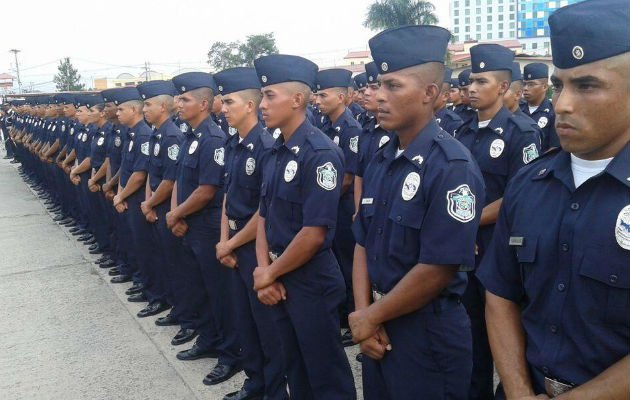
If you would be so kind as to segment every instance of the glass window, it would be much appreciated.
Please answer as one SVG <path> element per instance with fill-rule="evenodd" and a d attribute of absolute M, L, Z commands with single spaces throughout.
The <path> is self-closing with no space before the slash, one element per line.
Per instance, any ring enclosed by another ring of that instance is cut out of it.
<path fill-rule="evenodd" d="M 503 21 L 503 16 L 501 13 L 498 17 L 499 22 L 500 21 Z"/>
<path fill-rule="evenodd" d="M 470 32 L 470 26 L 466 26 L 465 28 L 465 32 L 467 33 Z"/>
<path fill-rule="evenodd" d="M 488 13 L 492 13 L 493 11 L 492 12 L 492 7 L 490 6 L 491 7 L 487 7 L 487 11 Z"/>
<path fill-rule="evenodd" d="M 459 33 L 459 27 L 455 27 L 454 29 L 454 33 L 457 33 L 455 34 Z"/>
<path fill-rule="evenodd" d="M 477 41 L 481 40 L 481 34 L 479 33 L 477 34 L 476 35 L 476 39 Z"/>
<path fill-rule="evenodd" d="M 476 8 L 476 14 L 481 14 L 481 8 Z"/>
<path fill-rule="evenodd" d="M 502 13 L 503 11 L 504 13 L 504 8 L 503 6 L 499 6 L 498 8 L 498 12 Z"/>
<path fill-rule="evenodd" d="M 491 31 L 493 27 L 493 26 L 492 24 L 488 24 L 487 26 L 487 30 Z"/>
<path fill-rule="evenodd" d="M 467 17 L 465 19 L 465 24 L 470 24 L 470 19 L 471 18 Z"/>
<path fill-rule="evenodd" d="M 499 39 L 503 39 L 504 35 L 503 37 L 503 32 L 501 31 L 499 32 L 498 33 L 498 37 Z"/>
<path fill-rule="evenodd" d="M 469 7 L 470 5 L 470 0 L 465 0 L 465 7 Z"/>
<path fill-rule="evenodd" d="M 532 49 L 537 49 L 538 45 L 538 43 L 534 42 L 532 44 Z"/>
<path fill-rule="evenodd" d="M 492 38 L 492 34 L 490 31 L 487 35 L 487 39 L 491 40 Z"/>
<path fill-rule="evenodd" d="M 492 17 L 493 16 L 489 15 L 487 17 L 487 22 L 492 22 Z"/>
<path fill-rule="evenodd" d="M 457 18 L 454 19 L 454 24 L 457 25 L 459 25 L 459 19 Z"/>
<path fill-rule="evenodd" d="M 459 16 L 459 10 L 454 10 L 454 16 Z"/>
<path fill-rule="evenodd" d="M 477 16 L 476 18 L 476 22 L 479 23 L 481 23 L 481 16 Z"/>

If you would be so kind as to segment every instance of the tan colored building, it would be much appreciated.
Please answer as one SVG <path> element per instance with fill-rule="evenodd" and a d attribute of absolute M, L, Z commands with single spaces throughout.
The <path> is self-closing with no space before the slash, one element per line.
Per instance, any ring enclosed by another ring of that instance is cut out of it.
<path fill-rule="evenodd" d="M 94 78 L 94 90 L 102 90 L 110 88 L 126 87 L 135 86 L 142 82 L 152 80 L 168 80 L 172 79 L 173 75 L 161 73 L 156 71 L 150 71 L 147 73 L 143 73 L 138 76 L 128 73 L 122 73 L 114 78 Z"/>

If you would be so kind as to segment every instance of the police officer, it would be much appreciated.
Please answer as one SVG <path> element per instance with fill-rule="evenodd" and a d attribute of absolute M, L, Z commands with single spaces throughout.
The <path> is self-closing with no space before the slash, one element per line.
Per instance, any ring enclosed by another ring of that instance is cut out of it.
<path fill-rule="evenodd" d="M 260 302 L 253 290 L 253 272 L 257 264 L 255 246 L 262 174 L 274 140 L 258 121 L 258 106 L 261 100 L 260 85 L 254 68 L 239 67 L 222 71 L 214 75 L 223 104 L 222 112 L 231 127 L 239 133 L 227 139 L 225 156 L 226 186 L 222 220 L 221 240 L 217 245 L 217 258 L 227 267 L 236 268 L 237 276 L 234 280 L 234 301 L 236 326 L 242 350 L 243 366 L 247 379 L 240 390 L 226 395 L 224 400 L 239 400 L 260 398 L 285 400 L 289 398 L 286 390 L 284 360 L 280 339 L 275 329 L 271 309 Z"/>
<path fill-rule="evenodd" d="M 545 399 L 630 399 L 630 273 L 630 122 L 627 116 L 630 109 L 630 9 L 626 0 L 586 1 L 558 9 L 548 18 L 555 70 L 552 78 L 557 131 L 562 148 L 550 152 L 515 176 L 506 192 L 491 246 L 477 274 L 487 289 L 487 321 L 492 350 L 502 385 L 496 398 Z"/>
<path fill-rule="evenodd" d="M 364 399 L 416 399 L 420 396 L 429 399 L 466 399 L 471 369 L 471 342 L 468 317 L 459 299 L 466 285 L 466 275 L 459 269 L 474 267 L 474 243 L 483 197 L 482 176 L 465 147 L 441 128 L 434 119 L 434 104 L 440 95 L 444 73 L 443 61 L 450 35 L 445 28 L 424 25 L 389 29 L 370 39 L 369 45 L 379 72 L 380 89 L 376 93 L 379 121 L 383 128 L 395 132 L 395 137 L 378 151 L 364 173 L 362 198 L 354 229 L 357 241 L 353 280 L 357 311 L 349 316 L 353 337 L 362 346 Z"/>
<path fill-rule="evenodd" d="M 230 131 L 228 122 L 227 121 L 221 110 L 222 108 L 221 96 L 217 94 L 214 99 L 211 112 L 212 118 L 215 124 L 221 128 L 226 135 L 231 136 L 236 132 Z"/>
<path fill-rule="evenodd" d="M 519 62 L 513 62 L 512 65 L 511 78 L 511 82 L 510 86 L 503 97 L 503 102 L 505 107 L 514 114 L 527 117 L 526 113 L 523 113 L 520 107 L 520 103 L 522 98 L 523 90 L 523 85 L 522 74 Z"/>
<path fill-rule="evenodd" d="M 354 83 L 356 87 L 354 91 L 354 102 L 358 104 L 363 110 L 356 117 L 357 120 L 363 128 L 371 119 L 373 117 L 370 112 L 365 109 L 364 97 L 365 91 L 367 87 L 367 75 L 365 71 L 353 77 Z"/>
<path fill-rule="evenodd" d="M 542 151 L 545 152 L 552 148 L 558 147 L 559 143 L 557 135 L 555 131 L 555 113 L 552 104 L 546 96 L 548 87 L 549 72 L 547 64 L 541 63 L 532 63 L 525 65 L 523 72 L 523 84 L 524 88 L 523 92 L 523 96 L 526 101 L 521 104 L 521 110 L 527 115 L 536 121 L 542 132 Z"/>
<path fill-rule="evenodd" d="M 263 98 L 260 106 L 266 125 L 273 129 L 279 128 L 282 134 L 275 143 L 263 174 L 258 232 L 256 239 L 257 267 L 254 271 L 254 288 L 263 303 L 272 306 L 277 328 L 285 350 L 288 382 L 291 396 L 297 399 L 356 399 L 356 394 L 350 366 L 339 338 L 340 327 L 338 310 L 345 298 L 345 286 L 340 268 L 331 249 L 336 223 L 342 183 L 343 160 L 339 148 L 325 135 L 306 120 L 305 113 L 309 96 L 317 78 L 317 65 L 303 58 L 289 55 L 270 55 L 255 60 L 255 68 L 262 86 Z"/>
<path fill-rule="evenodd" d="M 452 88 L 451 80 L 452 70 L 448 68 L 445 68 L 444 76 L 442 85 L 440 95 L 434 105 L 435 115 L 437 123 L 439 124 L 441 128 L 453 136 L 455 136 L 457 130 L 463 123 L 462 119 L 455 112 L 450 110 L 446 107 L 449 97 L 450 91 Z"/>
<path fill-rule="evenodd" d="M 393 134 L 384 129 L 380 124 L 378 118 L 378 104 L 376 100 L 376 94 L 379 89 L 378 79 L 379 69 L 373 61 L 365 64 L 367 82 L 363 97 L 364 106 L 369 114 L 369 120 L 363 128 L 359 142 L 359 156 L 355 178 L 354 192 L 355 202 L 355 216 L 359 209 L 362 190 L 362 177 L 368 165 L 379 149 L 392 139 Z"/>
<path fill-rule="evenodd" d="M 540 135 L 536 125 L 513 114 L 503 106 L 503 97 L 510 85 L 513 54 L 508 48 L 495 44 L 481 44 L 471 48 L 472 71 L 470 78 L 469 95 L 472 107 L 477 109 L 478 113 L 458 130 L 457 138 L 471 151 L 483 174 L 485 185 L 485 200 L 481 216 L 477 244 L 477 263 L 482 258 L 491 238 L 505 188 L 509 180 L 517 173 L 520 168 L 537 158 L 539 154 Z M 470 399 L 491 399 L 493 387 L 493 366 L 488 344 L 484 321 L 484 289 L 471 271 L 468 284 L 463 300 L 471 320 L 473 339 L 473 372 Z"/>
<path fill-rule="evenodd" d="M 450 78 L 450 87 L 448 101 L 449 105 L 448 107 L 451 111 L 455 111 L 455 110 L 461 103 L 461 96 L 459 86 L 459 80 L 456 78 Z"/>
<path fill-rule="evenodd" d="M 458 106 L 454 107 L 453 111 L 458 114 L 463 121 L 467 122 L 471 119 L 476 115 L 476 111 L 471 105 L 469 94 L 469 90 L 470 82 L 469 78 L 471 73 L 471 69 L 466 69 L 458 74 L 458 81 L 460 98 L 460 102 Z"/>
<path fill-rule="evenodd" d="M 152 131 L 143 118 L 143 105 L 142 98 L 136 88 L 128 87 L 109 95 L 117 106 L 117 115 L 119 122 L 129 128 L 128 142 L 123 149 L 122 160 L 119 183 L 117 193 L 113 199 L 113 205 L 118 213 L 125 215 L 126 226 L 131 233 L 132 243 L 130 247 L 130 252 L 134 257 L 130 259 L 131 269 L 138 269 L 133 281 L 142 284 L 142 293 L 132 294 L 127 300 L 131 302 L 146 302 L 150 304 L 163 301 L 156 273 L 159 269 L 160 258 L 150 224 L 146 220 L 139 206 L 145 197 L 145 188 L 149 164 L 150 142 Z"/>
<path fill-rule="evenodd" d="M 168 226 L 175 235 L 184 238 L 180 251 L 179 263 L 186 270 L 189 277 L 188 286 L 177 288 L 193 303 L 191 307 L 198 310 L 200 335 L 192 348 L 179 353 L 177 357 L 183 360 L 191 360 L 203 357 L 219 357 L 214 369 L 202 380 L 205 385 L 214 385 L 229 379 L 241 370 L 237 338 L 234 334 L 234 316 L 232 312 L 232 288 L 235 271 L 222 266 L 216 258 L 215 248 L 220 239 L 221 212 L 223 201 L 223 184 L 226 134 L 214 123 L 210 115 L 215 95 L 218 89 L 212 75 L 201 72 L 189 72 L 174 77 L 173 82 L 180 95 L 180 117 L 190 125 L 178 159 L 178 166 L 171 210 L 166 216 Z"/>
<path fill-rule="evenodd" d="M 347 315 L 354 310 L 352 291 L 352 262 L 354 246 L 354 240 L 351 228 L 353 216 L 355 212 L 354 191 L 354 177 L 357 171 L 359 139 L 362 129 L 359 123 L 354 119 L 352 111 L 346 107 L 348 92 L 348 83 L 352 80 L 350 71 L 343 69 L 329 69 L 318 72 L 316 87 L 318 91 L 317 105 L 322 114 L 326 116 L 329 122 L 321 129 L 342 150 L 344 162 L 343 177 L 341 188 L 341 194 L 335 234 L 333 241 L 333 251 L 341 268 L 346 284 L 346 302 L 341 311 L 341 321 L 342 327 L 347 328 Z M 347 329 L 342 336 L 342 341 L 345 346 L 353 345 L 351 334 Z"/>
<path fill-rule="evenodd" d="M 176 92 L 173 82 L 157 80 L 140 83 L 137 88 L 144 102 L 143 113 L 145 120 L 154 127 L 149 146 L 150 154 L 146 194 L 144 200 L 141 204 L 141 210 L 145 217 L 147 222 L 152 225 L 155 241 L 159 244 L 158 249 L 162 262 L 156 265 L 156 291 L 159 295 L 159 300 L 155 301 L 139 312 L 138 317 L 145 317 L 158 314 L 176 304 L 176 300 L 171 289 L 171 284 L 179 272 L 177 257 L 179 241 L 171 232 L 166 225 L 166 214 L 170 209 L 172 193 L 177 168 L 176 163 L 179 153 L 179 147 L 183 139 L 183 135 L 177 126 L 171 121 L 171 112 L 173 105 L 173 96 Z M 177 310 L 171 313 L 172 318 L 177 320 L 176 314 Z M 169 322 L 161 319 L 159 325 Z"/>

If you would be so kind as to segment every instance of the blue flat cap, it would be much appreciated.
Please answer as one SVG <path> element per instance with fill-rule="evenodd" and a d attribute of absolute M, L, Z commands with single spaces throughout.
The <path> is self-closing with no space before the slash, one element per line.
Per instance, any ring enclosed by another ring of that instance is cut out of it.
<path fill-rule="evenodd" d="M 322 90 L 332 88 L 346 88 L 352 85 L 352 75 L 351 71 L 343 69 L 326 69 L 328 70 L 319 71 L 317 74 L 317 81 L 316 86 L 317 90 Z"/>
<path fill-rule="evenodd" d="M 449 31 L 441 27 L 426 25 L 410 25 L 385 30 L 369 40 L 369 45 L 372 56 L 381 74 L 397 71 L 406 68 L 431 62 L 443 63 L 451 35 Z"/>
<path fill-rule="evenodd" d="M 630 52 L 630 5 L 627 0 L 589 0 L 561 8 L 554 12 L 548 19 L 550 30 L 551 44 L 553 63 L 558 68 L 567 69 L 590 63 L 625 53 Z"/>
<path fill-rule="evenodd" d="M 366 72 L 368 84 L 372 84 L 377 82 L 377 78 L 379 73 L 378 67 L 377 67 L 375 62 L 370 62 L 366 64 L 365 65 Z"/>
<path fill-rule="evenodd" d="M 503 70 L 511 72 L 514 55 L 511 50 L 503 46 L 496 44 L 480 44 L 470 48 L 472 73 L 480 73 L 492 71 L 501 71 Z"/>
<path fill-rule="evenodd" d="M 137 89 L 139 92 L 142 99 L 145 100 L 158 96 L 163 95 L 174 96 L 178 94 L 172 81 L 158 80 L 153 81 L 143 82 L 138 85 Z"/>
<path fill-rule="evenodd" d="M 226 95 L 232 93 L 250 89 L 260 89 L 261 86 L 255 69 L 250 67 L 237 67 L 235 68 L 227 69 L 218 73 L 214 74 L 214 79 L 218 87 L 219 94 Z"/>
<path fill-rule="evenodd" d="M 548 79 L 549 75 L 549 69 L 547 65 L 543 63 L 531 63 L 524 66 L 523 72 L 523 78 L 526 80 L 544 79 Z"/>
<path fill-rule="evenodd" d="M 180 94 L 193 90 L 201 88 L 210 88 L 214 94 L 218 94 L 218 89 L 213 77 L 211 74 L 203 72 L 187 72 L 174 77 L 172 81 L 175 87 Z"/>
<path fill-rule="evenodd" d="M 355 76 L 354 77 L 353 79 L 356 85 L 359 89 L 365 88 L 367 85 L 367 73 L 363 72 Z"/>
<path fill-rule="evenodd" d="M 471 73 L 471 69 L 466 69 L 462 71 L 461 71 L 458 76 L 459 86 L 462 87 L 469 86 L 470 82 L 469 78 Z"/>
<path fill-rule="evenodd" d="M 450 87 L 453 88 L 459 88 L 459 80 L 456 78 L 451 78 L 450 83 Z"/>
<path fill-rule="evenodd" d="M 512 65 L 512 81 L 522 81 L 523 79 L 521 71 L 520 64 L 517 62 L 513 62 Z"/>
<path fill-rule="evenodd" d="M 115 105 L 119 105 L 129 101 L 137 100 L 138 101 L 142 101 L 142 98 L 136 87 L 125 87 L 123 88 L 119 88 L 114 91 L 108 93 L 108 102 L 114 102 Z"/>
<path fill-rule="evenodd" d="M 285 82 L 301 82 L 307 84 L 311 89 L 315 89 L 318 69 L 317 65 L 311 61 L 301 57 L 292 55 L 274 54 L 258 58 L 254 61 L 256 72 L 262 87 Z"/>

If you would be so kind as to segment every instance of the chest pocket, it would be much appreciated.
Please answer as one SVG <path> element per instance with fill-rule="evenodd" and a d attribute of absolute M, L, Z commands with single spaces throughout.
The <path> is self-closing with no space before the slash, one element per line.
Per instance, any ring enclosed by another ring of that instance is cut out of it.
<path fill-rule="evenodd" d="M 405 265 L 415 265 L 417 261 L 420 249 L 420 231 L 426 210 L 424 203 L 420 201 L 415 201 L 412 203 L 403 204 L 399 201 L 394 201 L 388 215 L 388 223 L 391 227 L 388 238 L 385 239 L 389 241 L 389 253 L 390 257 L 397 258 Z"/>
<path fill-rule="evenodd" d="M 630 328 L 630 252 L 618 248 L 612 249 L 594 247 L 585 249 L 583 258 L 579 268 L 581 298 L 589 309 L 585 311 L 589 318 L 607 324 Z"/>
<path fill-rule="evenodd" d="M 182 165 L 185 167 L 194 169 L 197 168 L 198 162 L 198 158 L 194 157 L 184 157 L 184 158 L 182 161 Z"/>

